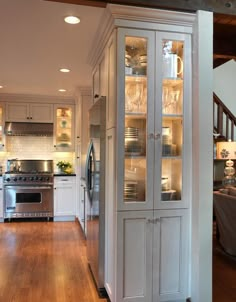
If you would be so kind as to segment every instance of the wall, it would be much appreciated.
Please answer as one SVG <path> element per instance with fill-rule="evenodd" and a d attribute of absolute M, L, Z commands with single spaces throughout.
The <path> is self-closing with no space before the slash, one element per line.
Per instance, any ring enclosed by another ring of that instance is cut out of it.
<path fill-rule="evenodd" d="M 4 172 L 6 169 L 6 165 L 7 159 L 17 158 L 22 159 L 49 159 L 54 160 L 54 171 L 57 172 L 57 168 L 56 163 L 60 160 L 65 160 L 74 163 L 74 152 L 54 152 L 53 143 L 53 137 L 22 136 L 8 136 L 6 138 L 7 152 L 0 152 L 0 164 L 3 168 Z"/>
<path fill-rule="evenodd" d="M 216 94 L 225 104 L 231 111 L 235 116 L 236 114 L 236 88 L 235 84 L 236 70 L 236 62 L 233 60 L 231 60 L 226 63 L 214 69 L 213 76 L 213 90 Z"/>

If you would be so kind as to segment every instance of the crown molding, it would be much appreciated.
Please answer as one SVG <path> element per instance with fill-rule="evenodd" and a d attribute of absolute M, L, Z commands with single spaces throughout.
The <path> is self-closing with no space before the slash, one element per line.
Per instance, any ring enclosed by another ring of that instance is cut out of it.
<path fill-rule="evenodd" d="M 149 8 L 141 7 L 128 6 L 124 5 L 108 4 L 101 19 L 100 23 L 97 30 L 93 44 L 88 56 L 87 62 L 94 68 L 99 61 L 106 44 L 113 30 L 118 27 L 140 28 L 145 29 L 158 30 L 168 30 L 165 26 L 174 25 L 179 27 L 178 30 L 187 33 L 192 33 L 192 26 L 195 19 L 196 15 L 195 13 L 189 13 L 183 12 Z"/>

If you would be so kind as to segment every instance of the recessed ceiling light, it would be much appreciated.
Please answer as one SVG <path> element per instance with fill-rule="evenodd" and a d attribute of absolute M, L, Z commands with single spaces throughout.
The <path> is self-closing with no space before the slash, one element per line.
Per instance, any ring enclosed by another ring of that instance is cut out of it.
<path fill-rule="evenodd" d="M 68 16 L 64 18 L 64 21 L 67 23 L 72 24 L 76 24 L 80 23 L 80 19 L 78 17 L 74 16 Z"/>
<path fill-rule="evenodd" d="M 66 73 L 70 72 L 70 69 L 65 68 L 61 68 L 60 71 L 61 72 Z"/>
<path fill-rule="evenodd" d="M 0 84 L 0 89 L 3 88 L 2 84 L 1 86 Z"/>
<path fill-rule="evenodd" d="M 60 89 L 57 91 L 62 92 L 66 92 L 66 90 L 64 89 Z"/>

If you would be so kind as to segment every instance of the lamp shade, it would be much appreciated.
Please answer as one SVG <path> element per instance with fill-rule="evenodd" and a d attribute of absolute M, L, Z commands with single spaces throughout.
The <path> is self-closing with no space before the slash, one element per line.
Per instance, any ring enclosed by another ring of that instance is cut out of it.
<path fill-rule="evenodd" d="M 217 142 L 217 153 L 216 155 L 217 159 L 236 159 L 236 142 L 231 141 L 228 141 L 224 142 Z"/>

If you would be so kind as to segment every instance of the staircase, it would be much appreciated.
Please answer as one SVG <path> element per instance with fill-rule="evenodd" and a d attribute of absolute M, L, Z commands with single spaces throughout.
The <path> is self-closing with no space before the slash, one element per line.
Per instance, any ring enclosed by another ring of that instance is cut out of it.
<path fill-rule="evenodd" d="M 230 140 L 235 141 L 236 139 L 236 118 L 234 114 L 227 108 L 223 102 L 219 99 L 215 93 L 213 93 L 213 113 L 214 131 L 214 136 L 216 141 L 226 141 Z"/>

